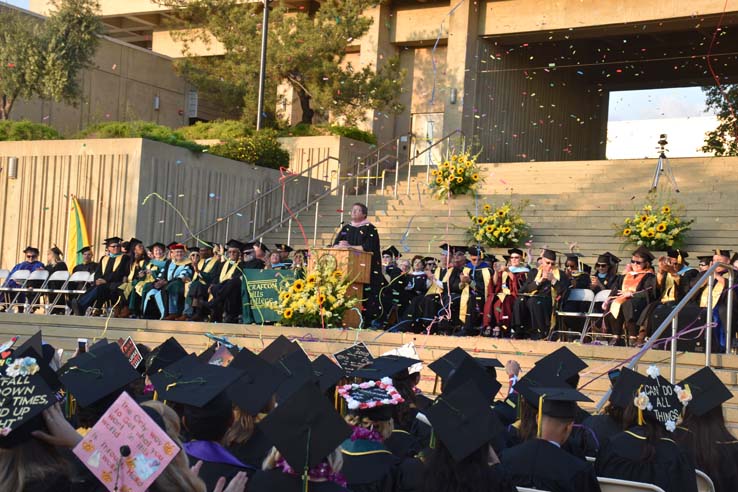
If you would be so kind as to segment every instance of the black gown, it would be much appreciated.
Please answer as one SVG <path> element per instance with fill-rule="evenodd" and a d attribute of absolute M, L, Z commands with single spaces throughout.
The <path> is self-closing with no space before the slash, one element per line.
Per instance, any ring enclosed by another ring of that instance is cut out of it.
<path fill-rule="evenodd" d="M 381 263 L 380 240 L 378 232 L 376 228 L 373 224 L 367 223 L 358 227 L 348 224 L 344 225 L 338 233 L 333 243 L 334 246 L 340 242 L 345 240 L 352 246 L 361 246 L 364 251 L 372 253 L 371 266 L 370 284 L 365 285 L 363 294 L 365 300 L 363 303 L 365 321 L 373 320 L 379 313 L 379 293 L 384 283 L 384 279 L 381 270 Z"/>
<path fill-rule="evenodd" d="M 260 471 L 256 473 L 248 481 L 247 488 L 247 492 L 303 492 L 302 481 L 300 477 L 286 474 L 277 469 L 265 471 Z M 349 492 L 349 490 L 333 482 L 320 482 L 310 481 L 307 488 L 311 492 Z"/>
<path fill-rule="evenodd" d="M 642 459 L 645 441 L 643 427 L 634 427 L 612 437 L 601 446 L 595 465 L 598 476 L 654 484 L 669 492 L 697 492 L 695 470 L 686 453 L 681 450 L 673 440 L 665 438 L 659 439 L 655 446 L 655 459 L 648 461 Z"/>
<path fill-rule="evenodd" d="M 550 330 L 552 315 L 557 306 L 552 298 L 552 289 L 555 290 L 557 300 L 565 298 L 570 285 L 570 280 L 566 273 L 559 269 L 559 279 L 555 285 L 543 278 L 537 286 L 535 282 L 538 274 L 538 269 L 532 269 L 528 275 L 528 279 L 519 292 L 530 295 L 519 296 L 516 306 L 524 305 L 528 315 L 529 325 L 523 327 L 524 333 L 534 339 L 545 337 Z M 524 319 L 525 315 L 519 318 Z M 519 337 L 520 333 L 515 335 Z"/>
<path fill-rule="evenodd" d="M 346 478 L 349 489 L 353 492 L 392 492 L 394 488 L 394 480 L 401 460 L 385 447 L 382 442 L 358 439 L 354 441 L 348 439 L 341 446 L 344 464 L 341 472 Z"/>
<path fill-rule="evenodd" d="M 554 444 L 542 439 L 531 439 L 503 452 L 501 459 L 506 478 L 514 486 L 532 487 L 551 492 L 587 492 L 600 490 L 593 467 L 587 462 L 574 456 L 558 447 Z"/>
<path fill-rule="evenodd" d="M 257 469 L 261 469 L 263 462 L 273 445 L 263 432 L 261 431 L 261 427 L 257 424 L 249 440 L 244 443 L 227 447 L 227 450 L 240 461 L 245 464 L 252 466 Z"/>
<path fill-rule="evenodd" d="M 646 272 L 639 281 L 636 287 L 636 292 L 632 297 L 621 304 L 617 319 L 612 315 L 612 305 L 610 308 L 611 312 L 603 318 L 611 334 L 635 336 L 637 332 L 636 326 L 642 312 L 648 304 L 661 297 L 658 288 L 656 275 L 650 272 Z M 625 277 L 629 273 L 619 276 L 612 288 L 612 294 L 614 295 L 623 288 Z M 625 334 L 624 330 L 632 330 Z"/>
<path fill-rule="evenodd" d="M 621 432 L 622 429 L 618 423 L 609 416 L 605 414 L 593 415 L 584 420 L 582 424 L 593 432 L 596 440 L 596 445 L 598 449 L 613 436 Z"/>

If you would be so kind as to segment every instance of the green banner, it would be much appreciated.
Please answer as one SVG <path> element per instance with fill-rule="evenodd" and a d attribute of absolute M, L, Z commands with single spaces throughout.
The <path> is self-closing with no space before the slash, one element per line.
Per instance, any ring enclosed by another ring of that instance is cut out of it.
<path fill-rule="evenodd" d="M 280 320 L 281 316 L 271 309 L 265 307 L 268 301 L 279 301 L 279 287 L 285 280 L 290 282 L 294 280 L 294 272 L 290 270 L 257 270 L 247 269 L 243 271 L 246 281 L 246 292 L 244 296 L 244 320 L 247 320 L 246 311 L 250 311 L 251 322 L 259 324 L 266 322 L 275 322 Z"/>

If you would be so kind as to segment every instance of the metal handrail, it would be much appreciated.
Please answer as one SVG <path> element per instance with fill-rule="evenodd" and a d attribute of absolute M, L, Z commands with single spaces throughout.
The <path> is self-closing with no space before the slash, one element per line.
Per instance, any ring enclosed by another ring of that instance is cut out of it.
<path fill-rule="evenodd" d="M 714 272 L 721 267 L 733 271 L 737 270 L 731 265 L 726 263 L 718 262 L 712 264 L 702 275 L 694 285 L 672 310 L 655 331 L 640 350 L 637 356 L 632 359 L 625 367 L 631 369 L 639 362 L 642 357 L 659 339 L 668 326 L 672 326 L 672 335 L 670 361 L 670 383 L 675 383 L 676 360 L 677 350 L 676 339 L 678 324 L 678 315 L 701 288 L 707 283 L 709 292 L 707 302 L 705 337 L 705 367 L 711 367 L 713 318 L 712 313 L 713 301 Z M 726 354 L 731 352 L 733 289 L 734 280 L 732 272 L 728 277 L 728 289 L 726 329 Z M 609 398 L 612 391 L 611 387 L 597 404 L 596 408 L 598 412 Z"/>

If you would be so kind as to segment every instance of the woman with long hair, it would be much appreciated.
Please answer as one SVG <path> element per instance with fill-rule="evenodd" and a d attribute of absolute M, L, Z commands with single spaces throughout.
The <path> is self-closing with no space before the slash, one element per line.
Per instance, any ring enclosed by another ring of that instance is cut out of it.
<path fill-rule="evenodd" d="M 425 464 L 425 470 L 421 492 L 488 492 L 506 490 L 502 485 L 504 480 L 496 465 L 499 461 L 491 445 L 485 445 L 478 448 L 469 455 L 458 461 L 454 460 L 453 456 L 443 442 L 438 442 L 435 449 L 431 452 Z"/>
<path fill-rule="evenodd" d="M 689 389 L 692 395 L 692 402 L 686 407 L 684 421 L 675 433 L 677 442 L 694 460 L 697 468 L 705 473 L 712 479 L 716 492 L 726 492 L 735 490 L 738 483 L 738 441 L 726 427 L 722 404 L 733 397 L 731 391 L 725 386 L 711 369 L 706 367 L 679 383 L 680 388 Z"/>

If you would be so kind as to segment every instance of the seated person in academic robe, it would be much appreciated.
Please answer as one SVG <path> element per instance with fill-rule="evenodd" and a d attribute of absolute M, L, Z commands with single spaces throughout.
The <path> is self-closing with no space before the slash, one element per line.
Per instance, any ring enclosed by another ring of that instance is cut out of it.
<path fill-rule="evenodd" d="M 134 316 L 139 316 L 141 311 L 141 297 L 139 293 L 142 291 L 143 283 L 139 288 L 139 284 L 146 280 L 150 281 L 151 277 L 147 270 L 147 266 L 150 260 L 147 250 L 141 241 L 133 237 L 129 242 L 129 251 L 128 255 L 131 259 L 131 264 L 126 282 L 122 284 L 119 288 L 122 292 L 126 303 L 119 314 L 120 318 L 126 318 Z"/>
<path fill-rule="evenodd" d="M 723 404 L 732 398 L 732 393 L 711 369 L 706 367 L 698 371 L 679 383 L 680 388 L 691 391 L 692 399 L 685 409 L 684 422 L 675 430 L 675 439 L 682 450 L 694 459 L 696 468 L 704 472 L 712 479 L 716 492 L 727 492 L 735 490 L 738 483 L 738 440 L 726 427 Z"/>
<path fill-rule="evenodd" d="M 286 269 L 291 269 L 293 265 L 294 261 L 290 258 L 290 254 L 293 250 L 292 247 L 286 244 L 275 244 L 275 251 L 279 254 L 280 258 L 279 259 L 279 263 L 285 265 Z"/>
<path fill-rule="evenodd" d="M 30 272 L 41 270 L 45 268 L 44 264 L 38 260 L 40 252 L 37 248 L 29 246 L 24 249 L 25 260 L 15 265 L 8 275 L 8 277 L 5 281 L 4 286 L 7 287 L 17 288 L 22 285 L 14 280 L 10 280 L 11 276 L 16 272 L 22 270 Z M 9 294 L 5 294 L 6 302 L 10 302 L 15 295 L 11 293 Z M 21 294 L 19 297 L 19 302 L 25 302 L 25 294 Z"/>
<path fill-rule="evenodd" d="M 591 266 L 582 263 L 580 253 L 571 253 L 566 255 L 565 270 L 570 279 L 570 286 L 569 293 L 574 289 L 589 289 L 592 283 L 591 275 L 592 271 Z M 590 302 L 586 301 L 574 301 L 569 299 L 568 295 L 560 301 L 561 311 L 574 312 L 587 312 L 590 306 Z M 584 319 L 577 317 L 562 317 L 563 330 L 581 332 L 584 325 Z"/>
<path fill-rule="evenodd" d="M 713 321 L 718 324 L 712 331 L 713 337 L 712 352 L 725 352 L 726 339 L 728 316 L 728 307 L 729 277 L 732 276 L 734 283 L 738 278 L 738 274 L 733 270 L 729 270 L 723 267 L 718 267 L 714 273 L 714 283 L 712 291 Z M 695 294 L 695 298 L 699 300 L 699 304 L 701 320 L 706 323 L 706 313 L 709 302 L 709 289 L 706 281 L 703 288 Z M 729 263 L 730 255 L 730 250 L 715 250 L 712 262 Z M 733 322 L 733 337 L 736 333 L 735 328 L 738 323 L 738 303 L 733 292 L 734 297 L 732 318 Z"/>
<path fill-rule="evenodd" d="M 687 393 L 681 395 L 682 391 L 673 386 L 659 374 L 655 365 L 648 368 L 649 378 L 633 392 L 631 403 L 625 411 L 625 424 L 628 429 L 613 436 L 601 446 L 595 464 L 597 476 L 654 484 L 669 492 L 697 492 L 695 468 L 686 453 L 682 451 L 672 439 L 677 420 L 683 412 L 683 402 L 688 402 Z"/>
<path fill-rule="evenodd" d="M 255 243 L 244 243 L 242 246 L 242 268 L 247 269 L 256 269 L 260 270 L 266 268 L 266 255 L 269 250 L 260 241 Z"/>
<path fill-rule="evenodd" d="M 404 275 L 400 282 L 402 289 L 398 294 L 398 313 L 405 313 L 416 298 L 422 298 L 426 293 L 431 285 L 425 263 L 422 258 L 418 258 L 413 261 L 411 269 L 407 259 L 399 264 Z M 403 330 L 407 328 L 403 327 Z"/>
<path fill-rule="evenodd" d="M 642 312 L 638 322 L 640 329 L 646 332 L 646 336 L 650 336 L 653 332 L 670 313 L 676 305 L 692 287 L 700 276 L 697 270 L 689 267 L 685 259 L 689 254 L 678 249 L 667 250 L 667 255 L 658 259 L 659 270 L 656 274 L 657 286 L 661 297 L 648 305 Z M 680 315 L 680 329 L 689 325 L 693 321 L 686 319 L 689 317 Z"/>
<path fill-rule="evenodd" d="M 232 323 L 237 323 L 239 317 L 242 313 L 242 281 L 244 264 L 241 260 L 244 244 L 236 240 L 230 239 L 227 244 L 227 256 L 220 269 L 220 273 L 210 286 L 209 291 L 213 298 L 205 306 L 210 313 L 212 321 L 218 322 L 222 321 Z"/>
<path fill-rule="evenodd" d="M 497 454 L 490 443 L 496 440 L 504 432 L 504 428 L 490 408 L 488 402 L 473 381 L 468 381 L 451 391 L 445 391 L 425 411 L 428 420 L 433 427 L 435 445 L 425 460 L 425 464 L 419 481 L 421 486 L 414 489 L 424 492 L 446 491 L 491 492 L 511 490 L 510 484 L 506 482 Z"/>
<path fill-rule="evenodd" d="M 232 403 L 225 390 L 244 374 L 238 369 L 203 363 L 193 354 L 178 360 L 163 370 L 149 376 L 161 400 L 181 404 L 180 414 L 183 431 L 190 438 L 183 446 L 192 464 L 203 461 L 199 476 L 205 483 L 208 490 L 212 490 L 220 477 L 224 477 L 229 480 L 242 471 L 252 474 L 256 469 L 241 462 L 223 447 L 222 440 L 233 421 Z"/>
<path fill-rule="evenodd" d="M 573 388 L 548 388 L 540 387 L 535 389 L 541 408 L 539 414 L 537 437 L 526 441 L 503 452 L 501 459 L 506 478 L 515 486 L 530 487 L 548 491 L 567 492 L 599 491 L 600 489 L 593 467 L 585 460 L 578 458 L 562 449 L 572 431 L 578 410 L 577 401 L 592 401 Z"/>
<path fill-rule="evenodd" d="M 143 301 L 154 285 L 164 268 L 168 260 L 167 248 L 162 242 L 155 242 L 147 248 L 137 244 L 130 249 L 137 259 L 137 265 L 132 268 L 138 267 L 138 272 L 128 278 L 133 278 L 133 284 L 132 288 L 122 287 L 128 293 L 128 305 L 132 315 L 136 317 L 144 317 L 143 306 Z M 144 249 L 145 253 L 141 253 L 140 248 Z M 145 257 L 146 258 L 142 263 L 141 259 Z"/>
<path fill-rule="evenodd" d="M 637 325 L 641 313 L 649 303 L 659 298 L 658 287 L 652 265 L 654 257 L 646 247 L 640 246 L 633 252 L 631 262 L 626 267 L 624 272 L 618 279 L 612 289 L 613 298 L 602 307 L 609 312 L 603 317 L 608 332 L 618 337 L 616 344 L 622 345 L 626 343 L 635 345 L 642 344 L 645 339 L 645 332 L 640 332 Z"/>
<path fill-rule="evenodd" d="M 459 302 L 459 320 L 463 322 L 462 334 L 473 336 L 479 334 L 483 323 L 484 308 L 487 294 L 492 288 L 494 272 L 484 260 L 484 249 L 478 246 L 473 246 L 468 249 L 469 253 L 469 261 L 463 269 L 460 280 L 463 284 Z M 493 256 L 492 262 L 496 261 Z"/>
<path fill-rule="evenodd" d="M 121 308 L 120 304 L 122 293 L 119 288 L 127 279 L 130 267 L 129 256 L 120 253 L 120 245 L 121 239 L 117 237 L 112 237 L 105 240 L 107 255 L 101 259 L 95 272 L 94 287 L 77 300 L 71 300 L 71 306 L 75 315 L 84 315 L 88 308 L 108 302 L 113 304 L 114 315 L 118 315 Z"/>
<path fill-rule="evenodd" d="M 203 306 L 207 302 L 208 292 L 208 288 L 219 275 L 222 264 L 220 260 L 220 256 L 214 254 L 214 246 L 213 244 L 202 241 L 199 246 L 189 247 L 190 259 L 193 269 L 193 277 L 191 282 L 186 285 L 185 306 L 182 315 L 176 319 L 183 321 L 183 320 L 204 321 Z"/>
<path fill-rule="evenodd" d="M 56 272 L 61 271 L 68 271 L 67 264 L 63 260 L 63 252 L 54 244 L 47 252 L 47 263 L 44 268 L 48 271 L 50 275 Z"/>
<path fill-rule="evenodd" d="M 259 471 L 250 478 L 248 485 L 248 492 L 303 492 L 307 490 L 313 492 L 349 492 L 343 471 L 346 462 L 341 459 L 340 444 L 351 435 L 352 429 L 335 410 L 314 382 L 308 381 L 303 384 L 287 400 L 272 411 L 260 424 L 265 435 L 274 445 Z"/>
<path fill-rule="evenodd" d="M 598 256 L 595 266 L 595 271 L 591 278 L 591 283 L 589 287 L 593 292 L 597 293 L 603 290 L 609 290 L 613 288 L 618 276 L 617 271 L 621 259 L 612 254 L 607 252 Z"/>
<path fill-rule="evenodd" d="M 294 272 L 296 280 L 298 278 L 304 279 L 308 263 L 308 250 L 297 250 L 294 254 L 293 262 L 291 270 Z"/>
<path fill-rule="evenodd" d="M 160 319 L 174 320 L 180 316 L 184 307 L 184 298 L 185 284 L 190 282 L 193 275 L 192 265 L 186 254 L 185 244 L 175 243 L 169 246 L 171 257 L 160 271 L 152 287 L 147 293 L 143 300 L 143 314 L 147 315 L 155 304 Z"/>
<path fill-rule="evenodd" d="M 490 332 L 493 337 L 510 337 L 512 327 L 522 324 L 514 319 L 514 305 L 521 287 L 527 280 L 527 276 L 530 270 L 523 262 L 523 251 L 518 248 L 508 249 L 508 254 L 505 258 L 508 264 L 496 271 L 493 281 L 488 285 L 491 290 L 487 292 L 482 323 L 485 333 Z"/>
<path fill-rule="evenodd" d="M 555 326 L 554 312 L 560 299 L 566 296 L 570 282 L 569 277 L 556 266 L 556 252 L 549 250 L 543 250 L 540 266 L 529 273 L 527 282 L 523 286 L 520 293 L 525 295 L 520 297 L 517 303 L 526 311 L 529 317 L 528 325 L 522 327 L 522 333 L 516 333 L 517 338 L 541 339 Z"/>
<path fill-rule="evenodd" d="M 391 246 L 382 252 L 382 260 L 381 271 L 384 281 L 379 294 L 380 300 L 380 312 L 377 318 L 373 323 L 375 327 L 382 327 L 389 319 L 393 311 L 397 310 L 399 315 L 402 309 L 400 296 L 405 287 L 405 283 L 403 273 L 407 273 L 407 269 L 405 272 L 398 266 L 397 259 L 402 256 L 394 246 Z"/>
<path fill-rule="evenodd" d="M 97 267 L 97 263 L 93 261 L 93 254 L 91 246 L 85 246 L 76 253 L 83 255 L 82 256 L 82 262 L 77 264 L 73 269 L 72 273 L 75 273 L 79 271 L 84 271 L 90 273 L 94 273 Z"/>

